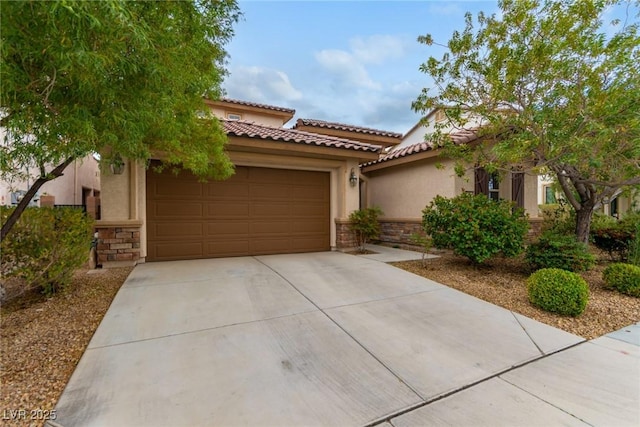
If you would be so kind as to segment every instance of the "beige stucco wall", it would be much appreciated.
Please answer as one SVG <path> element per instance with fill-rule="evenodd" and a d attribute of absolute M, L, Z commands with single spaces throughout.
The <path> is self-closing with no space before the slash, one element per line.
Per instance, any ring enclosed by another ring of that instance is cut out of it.
<path fill-rule="evenodd" d="M 234 165 L 306 170 L 325 171 L 330 173 L 331 221 L 330 227 L 331 233 L 331 246 L 336 247 L 336 232 L 335 219 L 347 218 L 352 211 L 358 209 L 359 205 L 358 185 L 352 187 L 349 183 L 349 178 L 352 167 L 357 174 L 359 163 L 355 160 L 323 159 L 244 152 L 232 152 L 228 153 Z M 104 224 L 116 224 L 123 227 L 141 225 L 141 258 L 146 257 L 146 225 L 145 221 L 146 213 L 146 171 L 143 165 L 133 163 L 127 160 L 125 170 L 122 175 L 104 174 L 102 189 L 102 218 L 97 225 Z"/>
<path fill-rule="evenodd" d="M 387 168 L 367 173 L 367 191 L 368 206 L 379 206 L 383 211 L 383 218 L 396 218 L 417 219 L 422 217 L 421 212 L 430 201 L 437 195 L 454 198 L 459 181 L 453 170 L 453 161 L 439 158 L 433 158 Z M 445 169 L 439 169 L 434 166 L 438 163 L 442 164 Z"/>
<path fill-rule="evenodd" d="M 454 161 L 437 157 L 391 167 L 367 173 L 367 198 L 368 206 L 378 206 L 382 208 L 385 218 L 417 219 L 422 217 L 421 211 L 435 196 L 454 197 L 464 192 L 474 192 L 475 187 L 473 169 L 468 169 L 464 176 L 458 177 L 454 171 Z M 524 208 L 531 218 L 538 217 L 537 190 L 537 176 L 525 174 L 524 188 L 525 196 Z M 499 194 L 502 199 L 511 200 L 512 190 L 511 176 L 507 174 L 500 183 Z M 438 163 L 442 167 L 435 167 Z"/>

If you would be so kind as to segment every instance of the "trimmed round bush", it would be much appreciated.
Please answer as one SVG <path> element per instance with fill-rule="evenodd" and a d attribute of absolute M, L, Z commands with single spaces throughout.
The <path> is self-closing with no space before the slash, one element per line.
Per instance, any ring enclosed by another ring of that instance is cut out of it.
<path fill-rule="evenodd" d="M 525 259 L 533 271 L 544 268 L 557 268 L 573 272 L 586 271 L 593 267 L 595 263 L 595 257 L 590 253 L 586 244 L 577 241 L 575 236 L 560 235 L 552 232 L 545 232 L 539 237 L 538 241 L 528 246 L 526 250 Z"/>
<path fill-rule="evenodd" d="M 580 315 L 585 310 L 589 297 L 589 289 L 587 284 L 583 278 L 577 274 L 572 272 L 557 268 L 545 268 L 537 271 L 530 276 L 527 281 L 527 289 L 530 302 L 543 310 L 573 317 Z"/>
<path fill-rule="evenodd" d="M 636 297 L 640 297 L 640 267 L 634 265 L 622 263 L 616 263 L 608 266 L 603 273 L 603 279 L 605 283 L 605 288 L 614 289 L 622 293 Z"/>

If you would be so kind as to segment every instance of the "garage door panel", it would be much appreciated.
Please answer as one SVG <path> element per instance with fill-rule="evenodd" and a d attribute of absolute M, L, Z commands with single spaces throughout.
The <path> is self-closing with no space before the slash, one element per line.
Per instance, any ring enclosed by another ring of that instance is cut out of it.
<path fill-rule="evenodd" d="M 257 168 L 249 168 L 249 173 L 248 177 L 251 181 L 258 182 L 267 182 L 277 184 L 277 183 L 286 184 L 290 184 L 292 178 L 291 175 L 293 171 L 285 169 Z"/>
<path fill-rule="evenodd" d="M 246 182 L 229 182 L 226 181 L 222 182 L 211 182 L 207 184 L 207 196 L 214 200 L 234 200 L 238 199 L 245 200 L 249 197 L 249 190 Z"/>
<path fill-rule="evenodd" d="M 293 217 L 304 217 L 317 218 L 325 215 L 323 208 L 326 204 L 314 202 L 306 202 L 291 206 L 290 215 Z"/>
<path fill-rule="evenodd" d="M 166 260 L 175 259 L 175 254 L 178 253 L 185 257 L 194 258 L 202 258 L 204 253 L 203 250 L 203 245 L 201 241 L 195 242 L 183 241 L 185 242 L 175 242 L 167 243 L 159 242 L 155 244 L 155 259 L 160 260 Z"/>
<path fill-rule="evenodd" d="M 291 199 L 292 195 L 291 185 L 281 184 L 259 184 L 251 184 L 249 190 L 249 197 L 253 200 L 281 200 L 283 201 Z"/>
<path fill-rule="evenodd" d="M 147 261 L 162 260 L 254 255 L 296 252 L 325 251 L 330 249 L 330 235 L 329 172 L 301 171 L 237 166 L 235 175 L 227 181 L 201 183 L 189 173 L 182 173 L 177 177 L 168 171 L 158 174 L 150 170 L 147 174 Z"/>
<path fill-rule="evenodd" d="M 242 218 L 248 218 L 250 214 L 250 204 L 246 202 L 226 201 L 228 202 L 222 202 L 215 203 L 211 202 L 207 204 L 207 217 L 212 220 Z"/>
<path fill-rule="evenodd" d="M 197 223 L 188 223 L 182 222 L 178 224 L 171 222 L 168 223 L 158 223 L 149 229 L 149 234 L 154 238 L 161 239 L 182 237 L 183 238 L 195 237 L 197 238 L 203 234 L 203 224 L 199 222 Z"/>
<path fill-rule="evenodd" d="M 206 224 L 207 228 L 207 236 L 212 237 L 224 235 L 231 235 L 242 236 L 247 240 L 249 236 L 249 221 L 241 221 L 222 221 L 220 222 L 210 222 Z"/>
<path fill-rule="evenodd" d="M 207 243 L 207 257 L 241 256 L 246 255 L 249 251 L 249 240 L 223 240 L 221 241 L 211 241 Z"/>
<path fill-rule="evenodd" d="M 202 196 L 202 185 L 198 182 L 192 182 L 182 179 L 174 178 L 176 179 L 164 179 L 159 181 L 156 185 L 154 191 L 155 196 L 159 198 L 169 196 L 174 199 L 177 196 L 181 196 L 185 198 L 192 197 L 198 197 Z"/>
<path fill-rule="evenodd" d="M 293 197 L 298 200 L 313 201 L 320 201 L 324 202 L 328 201 L 329 195 L 327 189 L 321 186 L 316 187 L 308 186 L 310 187 L 298 186 L 294 186 L 293 189 Z"/>
<path fill-rule="evenodd" d="M 292 233 L 317 233 L 321 235 L 328 231 L 328 226 L 317 221 L 309 220 L 295 220 L 290 225 Z"/>
<path fill-rule="evenodd" d="M 251 223 L 250 230 L 251 235 L 257 238 L 263 235 L 284 234 L 289 234 L 290 230 L 290 222 L 281 220 L 279 221 L 255 221 Z"/>
<path fill-rule="evenodd" d="M 290 203 L 284 202 L 274 202 L 272 203 L 260 202 L 258 203 L 253 203 L 252 205 L 251 214 L 253 218 L 264 217 L 273 217 L 280 218 L 287 217 L 291 211 L 291 207 Z"/>
<path fill-rule="evenodd" d="M 178 203 L 174 201 L 157 201 L 154 206 L 152 204 L 153 217 L 158 218 L 201 218 L 203 211 L 202 203 L 196 202 L 182 202 Z"/>

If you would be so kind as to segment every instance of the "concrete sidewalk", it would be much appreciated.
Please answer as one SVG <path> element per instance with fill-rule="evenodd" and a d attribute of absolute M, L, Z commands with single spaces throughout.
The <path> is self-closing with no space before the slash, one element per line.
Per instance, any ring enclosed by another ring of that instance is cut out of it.
<path fill-rule="evenodd" d="M 459 425 L 640 425 L 640 334 L 638 325 L 590 342 L 365 256 L 326 252 L 320 253 L 152 263 L 137 266 L 115 298 L 56 406 L 58 419 L 49 426 L 224 426 L 391 425 L 398 426 L 444 424 Z M 401 257 L 401 253 L 385 248 L 385 259 Z"/>

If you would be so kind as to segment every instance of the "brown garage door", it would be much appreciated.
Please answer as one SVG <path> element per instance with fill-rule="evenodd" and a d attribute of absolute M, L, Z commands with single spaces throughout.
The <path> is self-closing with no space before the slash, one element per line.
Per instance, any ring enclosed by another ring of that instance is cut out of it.
<path fill-rule="evenodd" d="M 329 173 L 252 167 L 236 167 L 236 174 L 226 181 L 201 183 L 192 174 L 183 171 L 177 176 L 168 170 L 158 174 L 151 169 L 147 173 L 147 260 L 154 261 L 301 252 L 324 251 L 330 249 L 330 232 Z"/>

